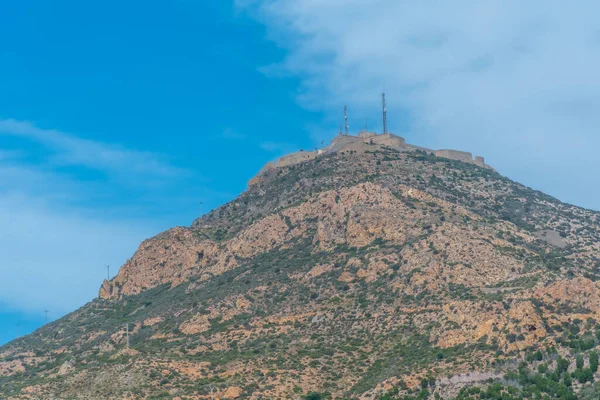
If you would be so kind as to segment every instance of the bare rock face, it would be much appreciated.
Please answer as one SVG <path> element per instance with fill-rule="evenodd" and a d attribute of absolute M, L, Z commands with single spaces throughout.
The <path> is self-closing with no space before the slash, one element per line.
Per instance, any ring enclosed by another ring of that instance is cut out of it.
<path fill-rule="evenodd" d="M 236 399 L 241 397 L 243 393 L 243 390 L 239 387 L 228 387 L 223 393 L 222 397 L 225 399 Z"/>
<path fill-rule="evenodd" d="M 190 229 L 181 227 L 172 229 L 142 243 L 133 257 L 121 269 L 115 279 L 109 282 L 105 281 L 99 292 L 99 296 L 104 299 L 118 298 L 124 295 L 130 295 L 139 293 L 144 290 L 166 283 L 177 283 L 183 281 L 189 274 L 189 270 L 193 268 L 200 268 L 215 258 L 218 248 L 216 243 L 198 238 Z"/>
<path fill-rule="evenodd" d="M 63 376 L 67 375 L 73 371 L 75 370 L 74 364 L 72 360 L 69 360 L 62 364 L 58 372 L 58 375 Z"/>
<path fill-rule="evenodd" d="M 517 342 L 515 346 L 521 346 L 518 348 L 525 348 L 533 345 L 538 342 L 547 335 L 544 323 L 539 313 L 531 302 L 525 301 L 518 303 L 509 310 L 508 316 L 513 322 L 513 329 L 525 337 L 522 344 Z"/>
<path fill-rule="evenodd" d="M 600 317 L 600 290 L 598 283 L 584 277 L 578 277 L 573 279 L 555 281 L 547 287 L 541 287 L 536 290 L 535 296 L 541 300 L 559 306 L 567 307 L 568 309 L 573 310 L 572 314 L 591 314 Z"/>
<path fill-rule="evenodd" d="M 219 244 L 210 240 L 201 240 L 198 234 L 187 228 L 175 228 L 142 243 L 135 256 L 123 266 L 114 280 L 104 282 L 99 291 L 99 297 L 105 299 L 117 299 L 125 295 L 132 295 L 166 283 L 177 284 L 192 276 L 197 276 L 203 273 L 220 274 L 229 270 L 237 265 L 237 259 L 247 259 L 272 250 L 308 233 L 309 228 L 317 223 L 313 240 L 323 250 L 331 249 L 337 245 L 365 246 L 380 238 L 400 244 L 422 232 L 419 222 L 420 212 L 411 209 L 395 197 L 389 189 L 370 183 L 364 183 L 346 189 L 327 191 L 296 207 L 291 207 L 280 213 L 269 215 L 250 225 L 232 238 Z"/>

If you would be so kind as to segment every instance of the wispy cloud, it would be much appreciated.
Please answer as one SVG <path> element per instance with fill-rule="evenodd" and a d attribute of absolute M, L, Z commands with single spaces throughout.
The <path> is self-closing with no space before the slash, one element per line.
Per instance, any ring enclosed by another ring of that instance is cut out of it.
<path fill-rule="evenodd" d="M 268 152 L 279 153 L 287 153 L 300 150 L 295 145 L 288 143 L 283 143 L 268 141 L 259 143 L 259 147 L 263 150 Z"/>
<path fill-rule="evenodd" d="M 226 128 L 223 132 L 221 136 L 223 139 L 232 140 L 245 140 L 248 136 L 244 134 L 236 131 L 230 128 Z"/>
<path fill-rule="evenodd" d="M 92 299 L 106 274 L 105 266 L 110 263 L 113 275 L 133 253 L 142 240 L 171 225 L 165 223 L 164 217 L 170 209 L 184 209 L 195 201 L 193 193 L 175 185 L 188 176 L 185 170 L 172 165 L 161 155 L 82 138 L 56 130 L 36 127 L 33 123 L 8 119 L 0 120 L 0 136 L 23 139 L 9 141 L 12 149 L 0 150 L 0 273 L 0 304 L 32 312 L 50 309 L 55 318 Z M 97 174 L 89 174 L 89 169 L 100 172 L 103 177 L 97 180 Z"/>
<path fill-rule="evenodd" d="M 12 160 L 20 158 L 23 156 L 23 152 L 15 150 L 0 150 L 0 162 L 3 161 Z"/>
<path fill-rule="evenodd" d="M 49 161 L 54 164 L 68 166 L 81 166 L 117 175 L 150 175 L 160 178 L 168 178 L 182 175 L 185 171 L 171 165 L 159 155 L 154 153 L 128 149 L 115 145 L 77 137 L 71 134 L 52 129 L 42 129 L 27 121 L 20 121 L 12 119 L 0 119 L 0 135 L 10 135 L 30 140 L 45 146 L 49 151 Z"/>
<path fill-rule="evenodd" d="M 56 210 L 47 201 L 16 193 L 0 196 L 0 252 L 2 256 L 0 263 L 0 302 L 17 309 L 41 313 L 45 309 L 51 309 L 53 317 L 59 316 L 92 299 L 106 274 L 105 264 L 113 265 L 113 273 L 127 260 L 140 242 L 152 232 L 152 227 L 129 220 L 118 221 L 108 218 L 95 218 L 73 211 Z"/>
<path fill-rule="evenodd" d="M 461 0 L 445 3 L 434 1 L 360 0 L 334 0 L 323 2 L 308 0 L 237 0 L 238 6 L 268 26 L 269 37 L 289 52 L 280 64 L 269 66 L 269 70 L 302 78 L 299 100 L 305 107 L 338 113 L 343 104 L 375 114 L 378 110 L 378 94 L 384 88 L 388 94 L 390 127 L 413 142 L 434 147 L 454 147 L 482 154 L 503 173 L 557 195 L 562 199 L 600 209 L 600 181 L 595 171 L 600 170 L 600 159 L 596 155 L 600 142 L 600 112 L 600 31 L 595 17 L 600 11 L 600 3 L 588 0 L 575 4 L 556 1 L 534 2 L 487 0 Z M 399 127 L 409 125 L 406 132 L 398 132 Z"/>

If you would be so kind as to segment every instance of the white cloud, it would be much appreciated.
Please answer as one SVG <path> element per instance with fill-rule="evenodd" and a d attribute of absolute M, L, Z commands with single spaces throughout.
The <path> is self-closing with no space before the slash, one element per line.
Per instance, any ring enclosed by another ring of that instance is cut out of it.
<path fill-rule="evenodd" d="M 24 138 L 43 145 L 50 153 L 49 162 L 55 165 L 81 166 L 109 173 L 116 176 L 125 176 L 129 178 L 133 176 L 140 176 L 159 178 L 173 177 L 182 175 L 185 171 L 171 165 L 155 153 L 125 149 L 119 146 L 87 139 L 82 139 L 73 135 L 52 129 L 42 129 L 27 121 L 21 121 L 10 119 L 0 119 L 0 135 L 9 135 Z"/>
<path fill-rule="evenodd" d="M 267 141 L 259 143 L 259 146 L 263 151 L 282 153 L 282 154 L 294 151 L 298 151 L 299 150 L 294 150 L 295 146 L 291 144 L 286 143 L 282 143 Z"/>
<path fill-rule="evenodd" d="M 341 105 L 348 104 L 351 113 L 362 110 L 372 116 L 377 116 L 380 91 L 384 88 L 388 95 L 390 127 L 416 144 L 463 149 L 484 155 L 492 165 L 511 177 L 549 192 L 564 200 L 600 210 L 600 181 L 595 171 L 600 170 L 600 158 L 596 156 L 600 143 L 600 74 L 600 31 L 596 17 L 600 12 L 600 3 L 588 0 L 575 3 L 540 1 L 461 0 L 452 2 L 401 0 L 295 0 L 238 0 L 238 6 L 268 26 L 270 38 L 289 51 L 282 63 L 264 69 L 271 74 L 291 74 L 302 78 L 299 100 L 307 108 L 325 110 L 338 117 Z M 332 124 L 331 135 L 335 135 L 337 124 Z"/>
<path fill-rule="evenodd" d="M 162 156 L 153 153 L 133 150 L 97 141 L 81 139 L 73 135 L 54 130 L 38 128 L 31 123 L 13 120 L 0 120 L 0 135 L 23 138 L 18 150 L 0 150 L 0 277 L 0 304 L 16 309 L 40 313 L 45 309 L 50 309 L 53 319 L 70 311 L 95 297 L 102 281 L 106 276 L 105 265 L 111 265 L 111 276 L 133 254 L 140 242 L 158 232 L 164 225 L 164 215 L 170 209 L 164 206 L 176 204 L 172 197 L 171 189 L 185 171 L 164 161 Z M 109 179 L 92 179 L 86 169 L 93 169 L 106 175 Z M 62 172 L 62 166 L 85 167 L 81 172 Z M 30 153 L 37 153 L 36 157 L 30 158 Z"/>
<path fill-rule="evenodd" d="M 222 133 L 221 137 L 224 139 L 229 140 L 245 140 L 247 137 L 247 135 L 236 131 L 230 128 L 226 128 Z"/>
<path fill-rule="evenodd" d="M 0 150 L 0 162 L 3 161 L 11 160 L 20 158 L 23 154 L 22 152 L 14 150 Z"/>
<path fill-rule="evenodd" d="M 41 313 L 45 309 L 49 309 L 55 318 L 92 299 L 106 275 L 106 265 L 113 265 L 113 274 L 133 253 L 141 241 L 151 232 L 151 228 L 139 223 L 133 224 L 129 221 L 116 221 L 96 219 L 73 212 L 56 211 L 43 201 L 39 201 L 26 196 L 16 194 L 0 196 L 0 253 L 2 257 L 0 264 L 0 301 L 12 308 Z"/>
<path fill-rule="evenodd" d="M 92 299 L 106 275 L 105 264 L 113 265 L 113 274 L 133 253 L 141 241 L 157 232 L 158 228 L 149 222 L 128 218 L 110 218 L 110 210 L 93 210 L 80 205 L 98 193 L 95 186 L 37 168 L 18 164 L 12 161 L 0 163 L 0 253 L 3 257 L 0 261 L 0 303 L 16 309 L 34 312 L 49 308 L 55 318 Z"/>

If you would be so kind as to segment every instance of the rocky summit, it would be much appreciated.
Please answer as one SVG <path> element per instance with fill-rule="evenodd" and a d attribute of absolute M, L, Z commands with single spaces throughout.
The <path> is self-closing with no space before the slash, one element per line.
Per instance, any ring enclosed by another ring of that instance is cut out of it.
<path fill-rule="evenodd" d="M 368 138 L 327 151 L 300 157 L 293 163 L 274 163 L 260 173 L 239 197 L 193 222 L 190 227 L 177 227 L 145 241 L 113 280 L 102 283 L 97 300 L 27 336 L 0 347 L 0 399 L 525 399 L 600 399 L 598 356 L 600 339 L 600 213 L 567 204 L 505 178 L 479 160 L 469 162 L 424 149 L 395 147 L 386 142 Z"/>

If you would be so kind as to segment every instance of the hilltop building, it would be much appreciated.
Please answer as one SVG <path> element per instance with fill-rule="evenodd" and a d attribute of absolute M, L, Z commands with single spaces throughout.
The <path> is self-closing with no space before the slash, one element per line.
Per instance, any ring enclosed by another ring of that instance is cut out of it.
<path fill-rule="evenodd" d="M 413 145 L 407 144 L 404 138 L 392 133 L 379 134 L 365 130 L 360 132 L 356 136 L 341 134 L 337 135 L 330 143 L 327 147 L 313 151 L 300 151 L 286 155 L 274 161 L 267 163 L 249 183 L 251 185 L 259 181 L 262 175 L 277 168 L 296 164 L 312 160 L 322 155 L 342 151 L 353 151 L 361 153 L 367 150 L 374 150 L 374 147 L 387 147 L 402 152 L 420 150 L 436 156 L 455 160 L 476 165 L 483 168 L 492 168 L 486 164 L 484 158 L 480 156 L 473 157 L 471 153 L 467 152 L 449 149 L 434 150 Z"/>

